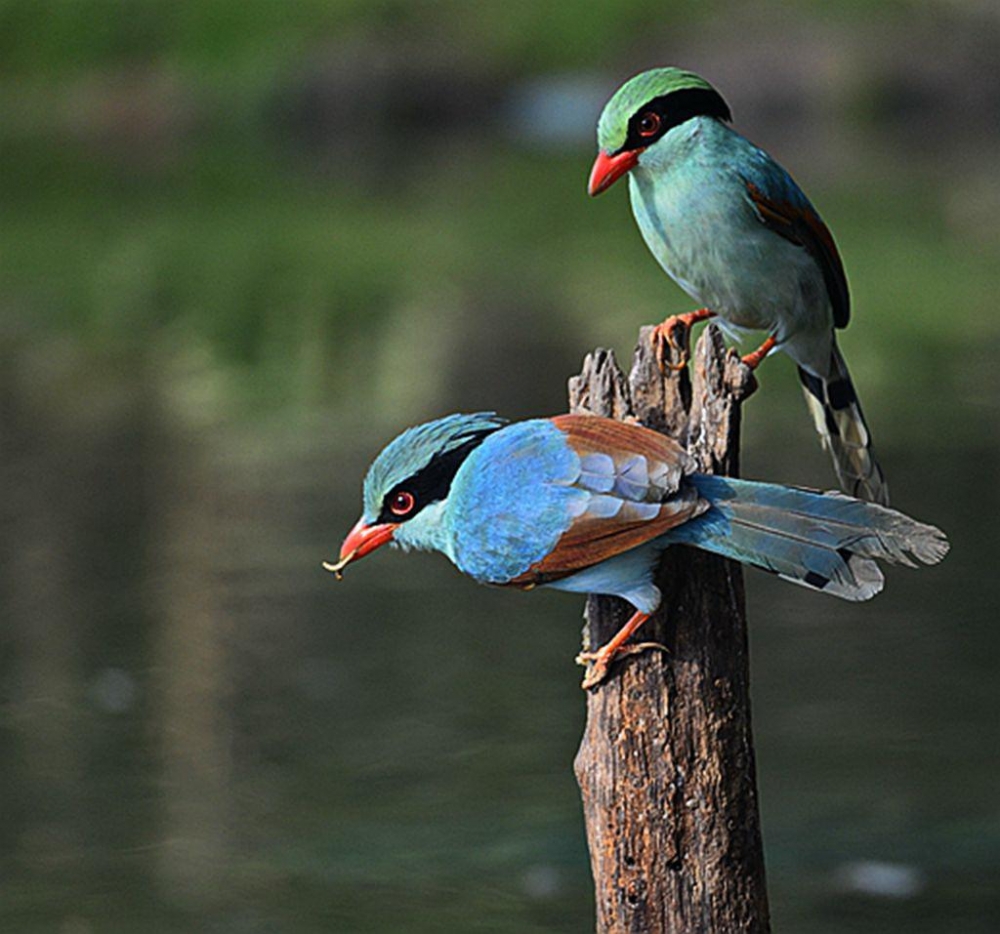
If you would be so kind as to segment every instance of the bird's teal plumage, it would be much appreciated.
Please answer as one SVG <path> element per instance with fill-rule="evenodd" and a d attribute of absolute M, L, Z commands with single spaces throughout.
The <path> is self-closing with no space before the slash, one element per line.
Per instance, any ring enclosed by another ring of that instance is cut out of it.
<path fill-rule="evenodd" d="M 630 174 L 629 185 L 633 213 L 646 244 L 665 271 L 700 304 L 710 308 L 730 327 L 765 330 L 776 335 L 780 346 L 809 371 L 825 376 L 832 342 L 833 314 L 820 267 L 806 250 L 764 227 L 747 193 L 747 183 L 806 207 L 809 203 L 790 177 L 758 148 L 714 117 L 696 117 L 674 128 L 643 154 Z"/>
<path fill-rule="evenodd" d="M 616 163 L 629 173 L 629 193 L 634 216 L 646 244 L 665 272 L 702 306 L 712 311 L 734 335 L 745 329 L 766 331 L 797 365 L 815 423 L 845 491 L 885 504 L 889 496 L 847 368 L 836 344 L 834 329 L 848 324 L 850 305 L 847 282 L 833 238 L 812 204 L 789 174 L 769 155 L 723 122 L 729 111 L 710 84 L 689 72 L 668 68 L 644 72 L 623 85 L 608 102 L 598 122 L 599 147 L 605 155 L 624 149 L 629 161 Z M 648 135 L 640 132 L 640 116 L 651 119 Z M 692 92 L 712 92 L 712 96 L 692 103 Z M 618 177 L 617 171 L 607 182 L 591 187 L 596 194 Z"/>

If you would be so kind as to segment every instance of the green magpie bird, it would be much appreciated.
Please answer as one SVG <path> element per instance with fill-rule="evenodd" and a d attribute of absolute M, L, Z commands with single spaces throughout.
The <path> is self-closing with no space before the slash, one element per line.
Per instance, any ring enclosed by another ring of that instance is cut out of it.
<path fill-rule="evenodd" d="M 845 362 L 836 342 L 834 329 L 848 326 L 850 303 L 846 274 L 830 231 L 794 180 L 775 160 L 730 127 L 730 108 L 712 85 L 695 74 L 671 66 L 643 72 L 626 82 L 610 99 L 598 120 L 598 151 L 587 189 L 595 197 L 628 172 L 632 211 L 649 250 L 672 279 L 704 308 L 666 319 L 653 334 L 662 357 L 665 343 L 674 344 L 676 328 L 716 315 L 734 336 L 744 329 L 767 331 L 768 338 L 743 361 L 755 368 L 771 350 L 781 349 L 794 360 L 820 439 L 830 454 L 843 491 L 887 506 L 889 492 Z"/>
<path fill-rule="evenodd" d="M 696 473 L 694 459 L 673 439 L 640 426 L 589 415 L 563 415 L 509 424 L 492 413 L 455 414 L 407 430 L 387 445 L 372 463 L 364 482 L 362 515 L 341 546 L 339 560 L 323 566 L 340 577 L 345 566 L 386 544 L 444 553 L 461 571 L 480 582 L 526 589 L 543 586 L 574 592 L 616 595 L 634 606 L 634 615 L 607 644 L 577 659 L 591 664 L 583 687 L 599 684 L 616 658 L 651 646 L 626 642 L 659 606 L 662 596 L 653 579 L 663 550 L 676 543 L 694 546 L 777 574 L 789 581 L 849 600 L 868 600 L 882 589 L 884 579 L 875 559 L 907 565 L 938 563 L 949 549 L 943 532 L 893 510 L 847 496 Z"/>

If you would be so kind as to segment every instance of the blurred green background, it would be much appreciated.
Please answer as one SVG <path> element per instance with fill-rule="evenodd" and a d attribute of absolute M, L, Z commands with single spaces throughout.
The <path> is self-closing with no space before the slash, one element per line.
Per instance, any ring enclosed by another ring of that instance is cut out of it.
<path fill-rule="evenodd" d="M 403 426 L 450 411 L 492 407 L 512 417 L 557 412 L 585 351 L 602 344 L 628 360 L 638 327 L 691 307 L 646 252 L 618 187 L 593 202 L 584 193 L 599 108 L 622 79 L 653 64 L 677 63 L 708 76 L 730 101 L 737 128 L 779 157 L 809 193 L 836 234 L 852 286 L 855 319 L 842 339 L 898 506 L 949 531 L 954 550 L 940 569 L 890 572 L 887 590 L 873 605 L 850 606 L 749 574 L 753 696 L 763 820 L 774 930 L 802 932 L 989 932 L 1000 926 L 997 523 L 1000 452 L 1000 7 L 985 1 L 759 3 L 302 0 L 0 0 L 0 788 L 0 930 L 15 932 L 579 932 L 593 928 L 589 870 L 572 764 L 585 706 L 575 665 L 582 601 L 556 594 L 519 595 L 474 587 L 436 556 L 379 555 L 338 585 L 318 568 L 355 520 L 364 465 Z M 831 487 L 789 361 L 770 359 L 744 419 L 746 475 Z"/>

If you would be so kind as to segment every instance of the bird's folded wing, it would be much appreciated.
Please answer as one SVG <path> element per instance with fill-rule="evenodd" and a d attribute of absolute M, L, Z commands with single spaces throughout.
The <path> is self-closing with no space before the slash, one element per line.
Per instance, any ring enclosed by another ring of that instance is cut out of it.
<path fill-rule="evenodd" d="M 833 309 L 834 323 L 837 328 L 847 327 L 850 315 L 850 304 L 848 287 L 843 265 L 831 233 L 816 211 L 790 178 L 786 176 L 782 187 L 767 183 L 763 178 L 744 179 L 748 197 L 762 223 L 775 233 L 807 250 L 820 267 Z"/>
<path fill-rule="evenodd" d="M 639 425 L 591 415 L 570 415 L 555 416 L 550 420 L 565 436 L 571 448 L 585 461 L 590 455 L 603 455 L 613 461 L 620 472 L 628 472 L 629 466 L 638 459 L 644 461 L 648 481 L 645 485 L 650 500 L 660 500 L 679 489 L 681 478 L 697 469 L 695 461 L 678 442 L 669 437 Z"/>
<path fill-rule="evenodd" d="M 579 457 L 579 473 L 569 484 L 581 494 L 573 500 L 575 513 L 570 524 L 547 555 L 508 583 L 518 587 L 556 580 L 640 546 L 705 511 L 709 507 L 692 486 L 681 483 L 684 475 L 692 472 L 696 464 L 676 441 L 645 428 L 593 416 L 565 415 L 551 420 L 566 437 L 567 442 Z"/>

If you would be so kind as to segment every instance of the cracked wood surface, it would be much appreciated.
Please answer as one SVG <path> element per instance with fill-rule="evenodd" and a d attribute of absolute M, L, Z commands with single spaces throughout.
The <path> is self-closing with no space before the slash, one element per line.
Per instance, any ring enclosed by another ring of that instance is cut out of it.
<path fill-rule="evenodd" d="M 685 547 L 673 547 L 665 554 L 657 581 L 664 594 L 662 606 L 638 636 L 666 645 L 670 654 L 652 651 L 626 658 L 614 666 L 608 680 L 587 694 L 587 726 L 574 765 L 583 801 L 595 888 L 598 934 L 678 932 L 768 932 L 769 926 L 750 719 L 747 640 L 742 571 L 738 564 Z M 586 357 L 581 374 L 570 380 L 570 410 L 633 420 L 674 436 L 688 447 L 703 471 L 737 475 L 740 404 L 755 388 L 753 375 L 723 343 L 717 327 L 710 325 L 701 337 L 688 370 L 660 372 L 647 328 L 642 329 L 630 376 L 626 379 L 610 351 L 598 350 Z M 632 612 L 620 599 L 588 597 L 584 648 L 605 643 Z"/>

